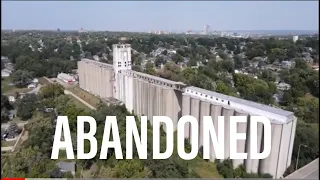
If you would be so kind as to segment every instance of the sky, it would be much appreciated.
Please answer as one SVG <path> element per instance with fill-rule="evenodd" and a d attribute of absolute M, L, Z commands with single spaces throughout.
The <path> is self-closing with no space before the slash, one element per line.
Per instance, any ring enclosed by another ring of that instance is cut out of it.
<path fill-rule="evenodd" d="M 319 21 L 319 10 L 318 1 L 117 1 L 22 1 L 1 1 L 1 21 L 2 29 L 24 29 L 55 30 L 59 28 L 61 30 L 78 30 L 81 28 L 88 30 L 117 31 L 153 31 L 157 30 L 172 31 L 202 30 L 205 25 L 209 25 L 211 31 L 216 30 L 314 30 L 318 31 Z"/>

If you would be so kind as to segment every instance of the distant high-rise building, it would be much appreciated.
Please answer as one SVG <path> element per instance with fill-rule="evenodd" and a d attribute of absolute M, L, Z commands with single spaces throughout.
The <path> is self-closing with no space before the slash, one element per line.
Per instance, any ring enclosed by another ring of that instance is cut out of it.
<path fill-rule="evenodd" d="M 209 32 L 210 25 L 209 27 L 209 25 L 205 25 L 204 28 L 203 32 L 206 36 Z"/>
<path fill-rule="evenodd" d="M 60 29 L 58 27 L 57 31 L 60 32 Z"/>

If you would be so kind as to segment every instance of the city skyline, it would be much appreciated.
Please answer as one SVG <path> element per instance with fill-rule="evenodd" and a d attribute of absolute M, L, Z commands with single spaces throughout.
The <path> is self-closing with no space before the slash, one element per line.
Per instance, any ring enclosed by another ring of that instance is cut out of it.
<path fill-rule="evenodd" d="M 204 25 L 209 25 L 211 31 L 220 30 L 304 30 L 318 31 L 318 5 L 317 1 L 248 1 L 227 2 L 211 1 L 202 2 L 188 1 L 165 1 L 161 2 L 155 1 L 144 2 L 124 1 L 118 2 L 110 1 L 88 2 L 80 1 L 32 2 L 4 1 L 2 4 L 2 29 L 29 29 L 54 30 L 58 29 L 65 30 L 78 30 L 82 28 L 87 30 L 114 31 L 155 31 L 153 30 L 175 31 L 202 30 Z"/>

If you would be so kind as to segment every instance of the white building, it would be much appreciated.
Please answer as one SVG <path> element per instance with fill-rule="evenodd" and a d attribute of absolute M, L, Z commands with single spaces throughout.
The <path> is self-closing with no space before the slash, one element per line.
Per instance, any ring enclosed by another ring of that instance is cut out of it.
<path fill-rule="evenodd" d="M 65 82 L 66 83 L 72 84 L 72 83 L 76 81 L 74 77 L 70 75 L 63 73 L 59 73 L 61 74 L 58 74 L 57 78 Z"/>
<path fill-rule="evenodd" d="M 298 36 L 293 36 L 293 42 L 295 42 L 300 38 Z"/>
<path fill-rule="evenodd" d="M 15 102 L 16 100 L 14 96 L 8 96 L 9 103 L 10 102 Z"/>
<path fill-rule="evenodd" d="M 11 74 L 13 72 L 7 69 L 3 69 L 1 72 L 1 76 L 4 77 L 9 77 Z"/>

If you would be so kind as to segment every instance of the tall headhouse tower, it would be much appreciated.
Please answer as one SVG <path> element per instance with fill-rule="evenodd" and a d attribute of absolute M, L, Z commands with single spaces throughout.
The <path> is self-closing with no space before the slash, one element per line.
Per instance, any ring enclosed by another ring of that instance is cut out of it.
<path fill-rule="evenodd" d="M 131 65 L 132 67 L 131 60 L 131 45 L 123 42 L 127 39 L 121 38 L 119 43 L 113 45 L 113 59 L 114 77 L 115 79 L 113 87 L 113 94 L 114 98 L 121 100 L 128 98 L 130 95 L 125 93 L 125 87 L 129 87 L 128 88 L 132 87 L 132 79 L 129 80 L 119 73 L 119 72 L 129 70 L 131 70 Z M 129 103 L 127 108 L 130 110 L 132 109 L 131 104 Z"/>

